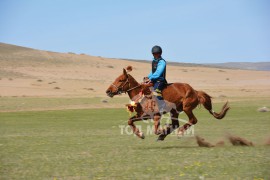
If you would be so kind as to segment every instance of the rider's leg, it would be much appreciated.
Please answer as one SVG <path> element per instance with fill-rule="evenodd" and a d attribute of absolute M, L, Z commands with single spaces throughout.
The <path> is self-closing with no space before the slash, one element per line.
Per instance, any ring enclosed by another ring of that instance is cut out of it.
<path fill-rule="evenodd" d="M 154 94 L 157 98 L 159 100 L 163 100 L 162 91 L 164 87 L 164 82 L 160 81 L 156 81 L 158 82 L 155 82 L 154 87 Z"/>
<path fill-rule="evenodd" d="M 158 100 L 159 109 L 160 111 L 164 111 L 166 105 L 163 98 L 162 93 L 162 91 L 164 87 L 165 83 L 161 81 L 157 81 L 156 83 L 155 81 L 154 88 L 154 94 Z"/>

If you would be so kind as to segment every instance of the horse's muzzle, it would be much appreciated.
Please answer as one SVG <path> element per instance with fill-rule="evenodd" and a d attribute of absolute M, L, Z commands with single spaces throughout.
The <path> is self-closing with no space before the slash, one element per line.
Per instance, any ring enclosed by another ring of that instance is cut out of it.
<path fill-rule="evenodd" d="M 107 96 L 111 97 L 111 99 L 114 95 L 114 92 L 113 94 L 111 90 L 107 90 L 106 92 Z"/>

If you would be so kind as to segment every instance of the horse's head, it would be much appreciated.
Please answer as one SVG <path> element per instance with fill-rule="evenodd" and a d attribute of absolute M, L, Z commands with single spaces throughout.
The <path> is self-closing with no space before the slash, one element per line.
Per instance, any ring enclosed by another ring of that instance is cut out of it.
<path fill-rule="evenodd" d="M 129 69 L 129 67 L 126 69 L 128 70 L 124 69 L 123 68 L 123 72 L 119 77 L 118 76 L 115 80 L 109 87 L 106 91 L 106 93 L 109 97 L 113 97 L 114 95 L 118 95 L 124 92 L 128 92 L 127 91 L 130 87 L 129 76 L 127 72 L 127 71 L 131 71 L 132 70 L 131 66 Z"/>

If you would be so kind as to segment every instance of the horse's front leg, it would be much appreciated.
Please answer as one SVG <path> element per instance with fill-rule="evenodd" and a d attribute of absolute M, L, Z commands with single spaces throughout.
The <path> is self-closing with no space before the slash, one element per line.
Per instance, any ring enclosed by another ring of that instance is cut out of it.
<path fill-rule="evenodd" d="M 163 133 L 159 135 L 158 139 L 156 140 L 159 141 L 163 141 L 166 137 L 168 135 L 173 132 L 173 131 L 179 127 L 179 123 L 178 118 L 179 114 L 176 110 L 172 109 L 174 110 L 171 110 L 171 118 L 172 124 L 170 124 L 166 127 L 168 128 L 163 129 Z"/>
<path fill-rule="evenodd" d="M 161 134 L 162 132 L 163 134 L 163 131 L 159 129 L 160 124 L 161 116 L 158 112 L 157 114 L 155 114 L 153 118 L 154 124 L 154 133 L 157 135 Z"/>
<path fill-rule="evenodd" d="M 132 129 L 134 134 L 136 134 L 139 138 L 144 139 L 145 137 L 142 131 L 141 133 L 138 128 L 135 126 L 134 122 L 138 121 L 142 121 L 143 119 L 138 115 L 136 115 L 132 117 L 128 120 L 128 124 Z"/>

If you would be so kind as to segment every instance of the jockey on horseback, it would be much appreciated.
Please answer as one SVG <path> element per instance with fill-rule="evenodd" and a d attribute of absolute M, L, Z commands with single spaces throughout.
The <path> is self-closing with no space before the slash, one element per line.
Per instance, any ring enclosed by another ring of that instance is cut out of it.
<path fill-rule="evenodd" d="M 167 83 L 166 78 L 166 62 L 162 57 L 162 48 L 159 46 L 154 46 L 152 49 L 153 58 L 152 65 L 152 70 L 148 76 L 144 78 L 144 82 L 147 84 L 148 84 L 152 83 L 154 88 L 154 94 L 157 98 L 159 100 L 163 100 L 162 93 L 163 88 L 164 88 Z"/>

